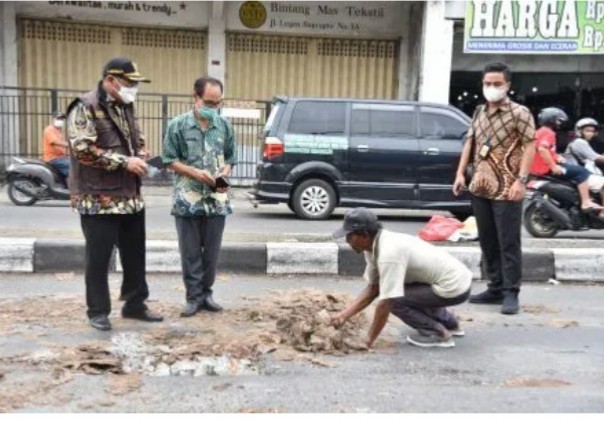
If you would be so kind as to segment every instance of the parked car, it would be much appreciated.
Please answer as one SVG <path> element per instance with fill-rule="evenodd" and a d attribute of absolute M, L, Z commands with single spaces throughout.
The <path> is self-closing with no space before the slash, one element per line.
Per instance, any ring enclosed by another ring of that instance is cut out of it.
<path fill-rule="evenodd" d="M 257 179 L 249 196 L 253 202 L 262 204 L 285 203 L 302 219 L 327 219 L 336 207 L 356 207 L 424 209 L 446 210 L 463 219 L 472 213 L 468 194 L 456 198 L 452 193 L 452 187 L 465 135 L 471 122 L 470 118 L 458 109 L 448 105 L 415 102 L 372 100 L 275 97 L 273 107 L 261 136 L 262 158 L 257 167 Z"/>

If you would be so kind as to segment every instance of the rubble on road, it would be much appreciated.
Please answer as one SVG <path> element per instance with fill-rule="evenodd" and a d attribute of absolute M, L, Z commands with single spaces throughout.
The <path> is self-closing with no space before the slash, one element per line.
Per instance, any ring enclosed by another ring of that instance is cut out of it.
<path fill-rule="evenodd" d="M 368 327 L 367 318 L 362 314 L 354 317 L 342 326 L 331 326 L 331 315 L 344 309 L 351 298 L 347 295 L 310 289 L 300 289 L 287 291 L 271 291 L 268 296 L 247 298 L 243 307 L 216 314 L 204 312 L 186 320 L 179 317 L 180 305 L 153 302 L 151 306 L 173 322 L 154 325 L 142 325 L 133 320 L 115 319 L 114 328 L 107 340 L 69 345 L 53 342 L 37 342 L 43 350 L 0 359 L 0 363 L 20 363 L 52 373 L 58 384 L 72 380 L 74 373 L 93 375 L 109 375 L 112 380 L 107 387 L 117 394 L 128 393 L 140 386 L 138 375 L 161 376 L 256 375 L 263 371 L 264 355 L 273 354 L 275 360 L 298 361 L 324 367 L 332 367 L 336 364 L 318 355 L 342 355 L 367 349 L 362 339 Z M 3 302 L 3 313 L 0 317 L 0 333 L 41 336 L 50 330 L 71 334 L 78 330 L 90 329 L 85 320 L 85 306 L 81 297 L 54 297 L 50 296 Z M 142 330 L 128 328 L 142 326 Z"/>
<path fill-rule="evenodd" d="M 351 298 L 346 294 L 333 294 L 318 290 L 305 289 L 285 292 L 281 291 L 274 292 L 269 299 L 256 299 L 255 309 L 248 313 L 251 320 L 260 321 L 267 318 L 275 323 L 276 331 L 283 343 L 291 346 L 298 351 L 333 354 L 340 354 L 354 351 L 367 350 L 366 346 L 361 338 L 366 334 L 367 320 L 363 314 L 355 316 L 342 326 L 336 327 L 331 325 L 330 315 L 343 310 Z"/>

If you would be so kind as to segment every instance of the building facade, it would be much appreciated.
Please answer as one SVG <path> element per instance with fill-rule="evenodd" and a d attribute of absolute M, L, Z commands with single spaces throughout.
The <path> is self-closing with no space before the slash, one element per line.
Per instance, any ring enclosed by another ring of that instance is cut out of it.
<path fill-rule="evenodd" d="M 144 88 L 143 93 L 191 95 L 193 81 L 202 74 L 210 75 L 225 81 L 225 98 L 243 100 L 269 100 L 276 95 L 402 99 L 454 104 L 469 114 L 483 100 L 480 82 L 481 70 L 487 62 L 505 61 L 514 71 L 512 97 L 535 111 L 544 106 L 559 105 L 574 119 L 588 115 L 604 121 L 604 55 L 552 55 L 468 54 L 463 52 L 463 30 L 467 1 L 424 1 L 362 2 L 251 1 L 165 2 L 124 1 L 115 2 L 82 1 L 0 2 L 0 97 L 23 95 L 10 87 L 83 91 L 91 88 L 99 80 L 102 65 L 114 55 L 129 55 L 153 82 Z M 41 102 L 34 112 L 27 112 L 30 102 L 38 99 L 19 100 L 19 111 L 33 115 L 26 123 L 9 121 L 7 99 L 0 113 L 0 154 L 35 153 L 34 141 L 58 101 Z M 179 112 L 189 100 L 181 99 L 182 104 L 149 101 L 145 106 L 147 115 L 162 115 L 144 122 L 158 143 L 163 126 L 156 122 Z"/>
<path fill-rule="evenodd" d="M 511 94 L 512 99 L 528 106 L 535 115 L 543 107 L 556 106 L 561 108 L 566 112 L 573 123 L 582 117 L 588 116 L 595 117 L 600 123 L 604 123 L 604 48 L 600 47 L 596 54 L 527 54 L 523 53 L 507 54 L 472 54 L 464 53 L 464 28 L 467 4 L 461 0 L 447 3 L 447 18 L 454 20 L 453 49 L 451 71 L 450 103 L 471 115 L 477 104 L 484 103 L 480 80 L 483 67 L 487 62 L 500 61 L 509 65 L 513 71 Z M 523 4 L 542 13 L 535 19 L 538 23 L 537 30 L 551 22 L 551 26 L 562 30 L 567 27 L 559 22 L 562 17 L 561 2 L 554 1 L 552 5 L 539 1 L 511 2 Z M 585 13 L 592 5 L 596 14 L 599 9 L 604 13 L 604 2 L 600 1 L 568 2 L 564 5 Z M 604 32 L 604 20 L 595 17 L 594 27 Z M 545 23 L 540 18 L 547 11 L 539 9 L 550 6 Z M 476 5 L 484 3 L 477 0 Z M 580 20 L 581 14 L 577 13 Z"/>
<path fill-rule="evenodd" d="M 448 102 L 448 71 L 436 64 L 441 61 L 450 62 L 451 44 L 439 40 L 452 38 L 453 23 L 444 18 L 444 1 L 420 2 L 257 2 L 134 2 L 51 1 L 47 2 L 0 2 L 2 64 L 0 86 L 15 86 L 36 88 L 86 89 L 99 78 L 99 70 L 109 57 L 120 54 L 131 56 L 153 81 L 153 92 L 190 93 L 193 79 L 204 73 L 225 80 L 227 98 L 269 99 L 275 95 L 341 96 L 368 98 L 421 99 Z M 437 68 L 442 76 L 423 76 Z"/>

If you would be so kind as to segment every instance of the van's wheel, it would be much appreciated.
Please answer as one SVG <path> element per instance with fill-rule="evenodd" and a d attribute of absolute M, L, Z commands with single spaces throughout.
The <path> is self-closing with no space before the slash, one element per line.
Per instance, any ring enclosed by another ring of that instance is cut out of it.
<path fill-rule="evenodd" d="M 8 189 L 8 197 L 15 205 L 20 206 L 31 206 L 37 202 L 37 198 L 33 197 L 22 192 L 17 189 L 17 186 L 26 188 L 30 190 L 34 190 L 38 188 L 37 184 L 32 180 L 25 178 L 19 178 L 13 180 L 9 182 Z"/>
<path fill-rule="evenodd" d="M 542 238 L 552 238 L 558 233 L 559 229 L 555 221 L 554 221 L 540 210 L 537 202 L 531 202 L 524 211 L 523 218 L 523 222 L 526 229 L 533 237 Z"/>
<path fill-rule="evenodd" d="M 310 179 L 301 183 L 294 191 L 292 205 L 297 216 L 303 219 L 318 220 L 327 219 L 334 210 L 336 202 L 336 196 L 333 187 L 328 183 L 319 179 Z"/>

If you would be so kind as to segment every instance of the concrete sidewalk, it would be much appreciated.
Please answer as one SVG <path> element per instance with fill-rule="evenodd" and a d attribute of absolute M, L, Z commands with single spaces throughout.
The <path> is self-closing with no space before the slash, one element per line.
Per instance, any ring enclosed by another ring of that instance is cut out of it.
<path fill-rule="evenodd" d="M 361 276 L 365 263 L 362 255 L 354 253 L 347 244 L 331 242 L 307 243 L 268 243 L 224 243 L 219 262 L 219 270 L 232 273 L 301 275 L 308 274 L 324 274 L 348 276 Z M 85 261 L 84 241 L 68 239 L 0 238 L 0 272 L 14 272 L 31 273 L 83 271 Z M 581 281 L 604 282 L 604 250 L 593 248 L 525 248 L 522 271 L 524 281 L 546 281 L 550 279 L 561 281 Z M 180 257 L 176 241 L 152 241 L 147 241 L 147 272 L 152 273 L 177 273 L 181 272 Z M 443 247 L 471 269 L 475 279 L 485 279 L 481 265 L 481 253 L 479 247 Z M 113 258 L 111 265 L 111 271 L 121 272 L 120 260 Z"/>

